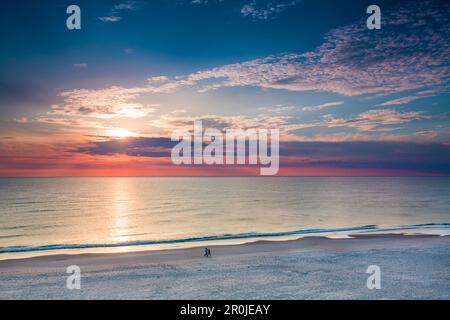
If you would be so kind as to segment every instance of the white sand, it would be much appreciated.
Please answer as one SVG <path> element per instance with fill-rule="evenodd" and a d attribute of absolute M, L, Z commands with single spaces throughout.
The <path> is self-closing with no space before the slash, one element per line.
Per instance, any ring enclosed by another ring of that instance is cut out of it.
<path fill-rule="evenodd" d="M 312 237 L 289 241 L 275 242 L 264 241 L 242 245 L 222 246 L 211 246 L 213 258 L 203 258 L 203 248 L 128 253 L 63 255 L 51 255 L 18 260 L 0 260 L 0 299 L 409 299 L 450 299 L 450 236 L 362 235 L 354 239 L 332 239 Z M 79 265 L 82 271 L 81 290 L 66 290 L 66 268 L 70 265 Z M 367 290 L 366 281 L 368 276 L 365 272 L 369 265 L 378 265 L 381 269 L 381 290 Z"/>

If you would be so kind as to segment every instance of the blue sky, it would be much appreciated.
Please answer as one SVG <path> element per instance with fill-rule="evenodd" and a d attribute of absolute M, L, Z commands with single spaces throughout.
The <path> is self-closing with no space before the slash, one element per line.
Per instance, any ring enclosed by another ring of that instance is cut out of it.
<path fill-rule="evenodd" d="M 149 1 L 15 1 L 4 4 L 1 31 L 3 41 L 0 53 L 0 150 L 14 158 L 26 156 L 27 160 L 18 169 L 8 163 L 4 172 L 12 168 L 18 173 L 23 166 L 31 172 L 34 167 L 28 156 L 37 150 L 47 150 L 52 163 L 63 163 L 68 150 L 98 150 L 97 144 L 116 138 L 115 132 L 128 132 L 127 140 L 170 136 L 170 131 L 180 126 L 190 126 L 195 119 L 204 119 L 213 126 L 224 129 L 228 127 L 279 127 L 284 141 L 308 143 L 336 143 L 369 142 L 378 144 L 405 143 L 438 144 L 446 150 L 449 142 L 449 108 L 450 50 L 449 46 L 450 6 L 444 1 L 376 1 L 382 12 L 382 30 L 368 30 L 365 25 L 367 7 L 374 1 L 250 0 L 153 0 Z M 66 29 L 66 7 L 76 3 L 82 12 L 82 30 Z M 426 172 L 427 167 L 440 168 L 437 173 L 450 172 L 445 152 L 444 159 L 428 164 L 422 156 L 423 165 L 410 167 Z M 286 162 L 309 166 L 318 161 L 299 151 Z M 331 151 L 319 157 L 352 164 L 356 156 L 349 151 L 347 160 Z M 95 163 L 94 154 L 80 152 L 83 160 Z M 128 154 L 119 150 L 113 154 Z"/>

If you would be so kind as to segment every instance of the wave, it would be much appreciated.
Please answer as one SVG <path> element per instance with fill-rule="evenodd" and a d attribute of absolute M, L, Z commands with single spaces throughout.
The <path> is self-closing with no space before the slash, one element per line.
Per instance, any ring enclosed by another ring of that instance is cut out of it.
<path fill-rule="evenodd" d="M 117 243 L 91 244 L 59 244 L 12 246 L 0 247 L 0 253 L 14 253 L 40 251 L 57 250 L 83 249 L 106 248 L 112 248 L 134 246 L 170 244 L 225 240 L 233 240 L 272 237 L 280 237 L 300 235 L 313 234 L 344 232 L 383 232 L 407 230 L 415 230 L 433 228 L 450 228 L 450 223 L 435 224 L 431 223 L 421 224 L 380 228 L 375 225 L 368 225 L 356 227 L 329 229 L 302 229 L 282 232 L 264 233 L 251 233 L 229 234 L 216 235 L 197 237 L 191 237 L 175 239 L 155 240 L 146 240 Z"/>

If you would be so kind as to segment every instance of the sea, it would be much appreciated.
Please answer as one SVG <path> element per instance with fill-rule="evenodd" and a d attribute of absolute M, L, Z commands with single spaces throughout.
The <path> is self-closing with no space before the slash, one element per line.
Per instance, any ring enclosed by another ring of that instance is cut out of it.
<path fill-rule="evenodd" d="M 282 240 L 307 236 L 347 237 L 359 233 L 385 232 L 450 234 L 450 177 L 68 177 L 64 178 L 0 178 L 0 259 L 6 259 L 58 253 L 103 252 L 116 252 L 193 247 L 217 244 L 232 244 L 262 240 Z"/>

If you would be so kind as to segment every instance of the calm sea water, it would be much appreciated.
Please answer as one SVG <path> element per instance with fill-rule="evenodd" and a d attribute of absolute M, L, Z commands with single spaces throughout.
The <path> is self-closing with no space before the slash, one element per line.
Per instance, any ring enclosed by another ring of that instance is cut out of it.
<path fill-rule="evenodd" d="M 300 177 L 296 178 L 40 178 L 0 179 L 0 256 L 21 252 L 40 252 L 50 250 L 101 248 L 122 248 L 139 245 L 191 245 L 202 241 L 223 240 L 238 240 L 269 236 L 274 237 L 352 229 L 358 230 L 428 224 L 450 224 L 450 178 L 400 178 L 396 177 L 382 178 Z"/>

